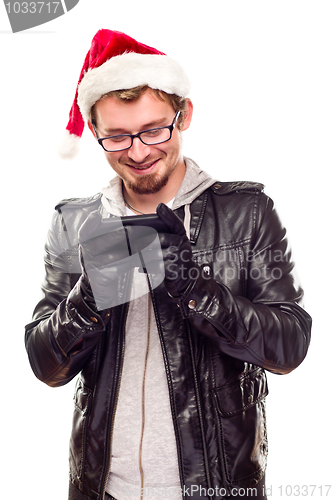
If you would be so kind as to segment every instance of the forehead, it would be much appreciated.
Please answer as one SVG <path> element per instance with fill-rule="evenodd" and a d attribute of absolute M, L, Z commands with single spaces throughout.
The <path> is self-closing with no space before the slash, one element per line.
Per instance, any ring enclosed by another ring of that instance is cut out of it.
<path fill-rule="evenodd" d="M 95 105 L 95 115 L 97 126 L 104 129 L 105 131 L 114 130 L 134 132 L 139 131 L 143 128 L 150 125 L 154 126 L 154 122 L 159 126 L 168 125 L 173 118 L 174 112 L 173 108 L 169 102 L 160 100 L 154 93 L 147 91 L 139 99 L 132 101 L 123 101 L 113 97 L 108 97 L 99 101 Z"/>

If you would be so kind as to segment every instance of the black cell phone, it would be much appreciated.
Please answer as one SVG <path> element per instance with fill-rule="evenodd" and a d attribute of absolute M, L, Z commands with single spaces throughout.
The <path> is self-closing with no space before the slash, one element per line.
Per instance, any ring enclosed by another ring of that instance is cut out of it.
<path fill-rule="evenodd" d="M 146 215 L 137 215 L 121 217 L 122 222 L 124 226 L 145 226 L 150 227 L 161 233 L 165 232 L 169 232 L 169 227 L 159 218 L 157 214 L 148 214 Z"/>
<path fill-rule="evenodd" d="M 170 232 L 169 227 L 159 218 L 157 214 L 149 214 L 145 215 L 129 216 L 124 216 L 120 217 L 121 222 L 123 226 L 133 226 L 137 227 L 140 226 L 149 227 L 154 229 L 158 232 L 162 233 L 166 233 Z M 119 218 L 114 219 L 112 218 L 102 219 L 102 225 L 109 230 L 115 229 L 120 227 Z M 114 228 L 111 226 L 115 226 Z"/>

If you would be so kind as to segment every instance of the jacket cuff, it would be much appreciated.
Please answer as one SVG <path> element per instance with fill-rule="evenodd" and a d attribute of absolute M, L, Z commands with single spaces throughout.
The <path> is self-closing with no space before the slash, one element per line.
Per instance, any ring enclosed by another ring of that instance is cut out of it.
<path fill-rule="evenodd" d="M 84 283 L 82 275 L 76 284 L 69 294 L 67 300 L 67 308 L 69 313 L 77 323 L 82 324 L 82 328 L 86 328 L 99 330 L 104 329 L 107 322 L 110 316 L 110 309 L 106 309 L 102 311 L 97 312 L 96 306 L 91 293 Z"/>
<path fill-rule="evenodd" d="M 190 318 L 202 313 L 206 312 L 215 296 L 216 296 L 216 281 L 206 273 L 202 268 L 198 267 L 198 277 L 192 281 L 183 294 L 177 301 L 184 319 Z"/>

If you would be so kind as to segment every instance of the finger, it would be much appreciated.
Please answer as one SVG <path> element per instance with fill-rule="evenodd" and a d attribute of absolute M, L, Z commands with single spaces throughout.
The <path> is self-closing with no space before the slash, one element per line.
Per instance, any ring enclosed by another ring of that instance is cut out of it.
<path fill-rule="evenodd" d="M 169 248 L 170 247 L 175 248 L 180 248 L 183 243 L 186 236 L 187 235 L 182 235 L 167 233 L 160 233 L 159 236 L 160 244 L 162 249 L 164 250 Z"/>
<path fill-rule="evenodd" d="M 163 203 L 160 203 L 157 207 L 156 211 L 158 216 L 159 216 L 170 229 L 173 234 L 184 235 L 186 234 L 185 228 L 182 222 L 179 218 L 173 211 L 173 210 L 168 207 Z"/>
<path fill-rule="evenodd" d="M 86 241 L 80 244 L 84 258 L 97 263 L 97 265 L 105 265 L 122 259 L 130 255 L 126 237 L 124 230 L 123 231 L 96 237 Z"/>

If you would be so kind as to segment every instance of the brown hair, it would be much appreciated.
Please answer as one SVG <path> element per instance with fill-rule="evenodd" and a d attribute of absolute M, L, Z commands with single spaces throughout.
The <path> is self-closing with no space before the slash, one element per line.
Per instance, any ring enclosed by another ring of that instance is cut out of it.
<path fill-rule="evenodd" d="M 128 89 L 111 91 L 101 96 L 100 100 L 106 99 L 110 97 L 113 97 L 118 100 L 123 102 L 130 101 L 135 101 L 139 99 L 148 89 L 155 94 L 158 99 L 169 102 L 173 108 L 175 112 L 180 111 L 180 115 L 177 122 L 177 126 L 181 131 L 183 122 L 187 109 L 187 102 L 186 98 L 179 96 L 175 94 L 169 94 L 163 91 L 155 89 L 151 89 L 148 85 L 143 85 Z M 96 121 L 94 105 L 91 109 L 89 121 L 94 124 Z"/>

